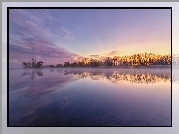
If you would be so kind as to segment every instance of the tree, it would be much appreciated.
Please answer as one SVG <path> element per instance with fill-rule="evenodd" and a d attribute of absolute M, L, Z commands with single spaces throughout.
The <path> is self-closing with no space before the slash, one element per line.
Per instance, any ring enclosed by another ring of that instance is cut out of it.
<path fill-rule="evenodd" d="M 56 67 L 63 67 L 63 65 L 61 64 L 57 64 Z"/>
<path fill-rule="evenodd" d="M 37 62 L 35 58 L 32 57 L 30 62 L 20 62 L 22 63 L 22 67 L 42 67 L 44 65 L 41 65 L 45 62 L 39 61 Z"/>
<path fill-rule="evenodd" d="M 64 62 L 64 67 L 66 67 L 70 66 L 70 63 L 68 62 Z"/>

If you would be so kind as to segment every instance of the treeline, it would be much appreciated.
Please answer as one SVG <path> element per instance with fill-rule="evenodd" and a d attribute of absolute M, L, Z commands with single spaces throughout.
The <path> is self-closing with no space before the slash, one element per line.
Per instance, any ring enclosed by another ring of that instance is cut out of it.
<path fill-rule="evenodd" d="M 90 58 L 91 59 L 86 58 L 80 61 L 71 63 L 69 62 L 64 62 L 64 64 L 50 65 L 49 66 L 50 68 L 59 67 L 97 67 L 102 66 L 106 67 L 111 66 L 142 66 L 159 65 L 171 65 L 171 56 L 170 54 L 166 55 L 162 55 L 151 53 L 139 53 L 141 54 L 137 54 L 122 56 L 116 56 L 112 58 L 110 57 L 108 57 L 102 60 L 98 60 Z M 39 61 L 37 62 L 35 58 L 32 58 L 30 62 L 22 62 L 22 66 L 25 67 L 43 67 L 43 65 L 41 65 L 45 62 Z M 178 65 L 179 61 L 179 55 L 172 55 L 173 66 L 174 65 Z"/>
<path fill-rule="evenodd" d="M 57 64 L 57 67 L 90 67 L 107 66 L 141 66 L 158 65 L 171 65 L 171 56 L 170 54 L 166 55 L 162 55 L 151 53 L 143 53 L 139 54 L 136 54 L 124 56 L 116 56 L 112 58 L 110 57 L 105 58 L 107 59 L 101 60 L 96 60 L 91 58 L 89 59 L 86 58 L 78 62 L 74 62 L 72 63 L 68 62 L 64 62 L 64 65 L 60 64 Z"/>

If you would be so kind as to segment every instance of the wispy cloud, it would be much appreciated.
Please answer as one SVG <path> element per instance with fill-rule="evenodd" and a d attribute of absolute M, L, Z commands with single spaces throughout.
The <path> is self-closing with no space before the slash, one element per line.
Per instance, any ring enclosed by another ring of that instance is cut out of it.
<path fill-rule="evenodd" d="M 64 28 L 62 28 L 63 31 L 68 34 L 72 34 L 70 31 Z"/>
<path fill-rule="evenodd" d="M 52 21 L 54 21 L 56 19 L 52 17 L 48 12 L 44 12 L 43 14 L 47 20 Z"/>
<path fill-rule="evenodd" d="M 110 53 L 104 54 L 109 57 L 117 56 L 123 52 L 115 51 L 111 51 Z"/>
<path fill-rule="evenodd" d="M 112 51 L 109 53 L 100 55 L 94 54 L 96 55 L 89 55 L 89 58 L 95 59 L 102 60 L 106 59 L 108 57 L 112 57 L 117 56 L 123 52 L 116 51 Z"/>
<path fill-rule="evenodd" d="M 65 40 L 72 41 L 76 38 L 73 33 L 68 30 L 64 28 L 61 29 L 65 32 L 64 38 Z"/>
<path fill-rule="evenodd" d="M 62 63 L 66 60 L 69 61 L 73 61 L 74 57 L 80 56 L 67 50 L 63 48 L 56 44 L 56 42 L 60 42 L 61 36 L 59 35 L 54 34 L 53 32 L 46 28 L 47 27 L 46 20 L 54 21 L 55 19 L 47 13 L 46 12 L 43 14 L 39 14 L 35 12 L 31 12 L 27 10 L 19 10 L 13 9 L 15 10 L 10 10 L 10 29 L 9 38 L 10 46 L 9 44 L 10 54 L 10 62 L 19 62 L 28 59 L 33 56 L 34 57 L 38 57 L 47 61 L 57 63 Z M 71 35 L 72 33 L 65 29 L 63 29 L 67 35 L 65 37 L 66 40 L 72 40 L 76 38 Z M 53 60 L 51 59 L 49 58 L 53 58 Z"/>
<path fill-rule="evenodd" d="M 79 56 L 75 56 L 74 55 L 73 60 L 76 62 L 80 61 L 86 57 L 81 56 L 77 55 Z"/>
<path fill-rule="evenodd" d="M 92 58 L 97 58 L 97 59 L 102 57 L 99 55 L 89 55 L 91 59 Z"/>
<path fill-rule="evenodd" d="M 73 41 L 76 37 L 70 35 L 66 35 L 64 38 L 64 39 L 69 41 Z"/>

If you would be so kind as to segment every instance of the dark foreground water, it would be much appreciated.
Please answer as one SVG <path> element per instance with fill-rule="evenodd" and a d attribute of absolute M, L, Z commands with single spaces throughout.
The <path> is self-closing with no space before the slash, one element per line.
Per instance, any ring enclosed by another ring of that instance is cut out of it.
<path fill-rule="evenodd" d="M 9 70 L 9 125 L 12 126 L 171 126 L 171 69 L 101 69 L 79 69 L 66 69 L 60 68 L 62 69 L 25 69 Z"/>

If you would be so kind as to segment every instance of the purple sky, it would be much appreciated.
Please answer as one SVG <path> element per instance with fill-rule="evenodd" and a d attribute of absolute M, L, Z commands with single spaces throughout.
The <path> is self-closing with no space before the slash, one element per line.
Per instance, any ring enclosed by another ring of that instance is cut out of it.
<path fill-rule="evenodd" d="M 77 61 L 84 57 L 99 58 L 109 56 L 131 54 L 135 53 L 152 52 L 160 54 L 169 54 L 171 51 L 171 14 L 170 9 L 120 9 L 48 9 L 10 9 L 9 14 L 9 26 L 10 30 L 9 34 L 10 64 L 10 68 L 17 67 L 21 67 L 21 61 L 30 61 L 30 57 L 34 57 L 38 60 L 44 61 L 44 65 L 61 63 L 62 64 L 66 61 L 72 62 Z"/>

